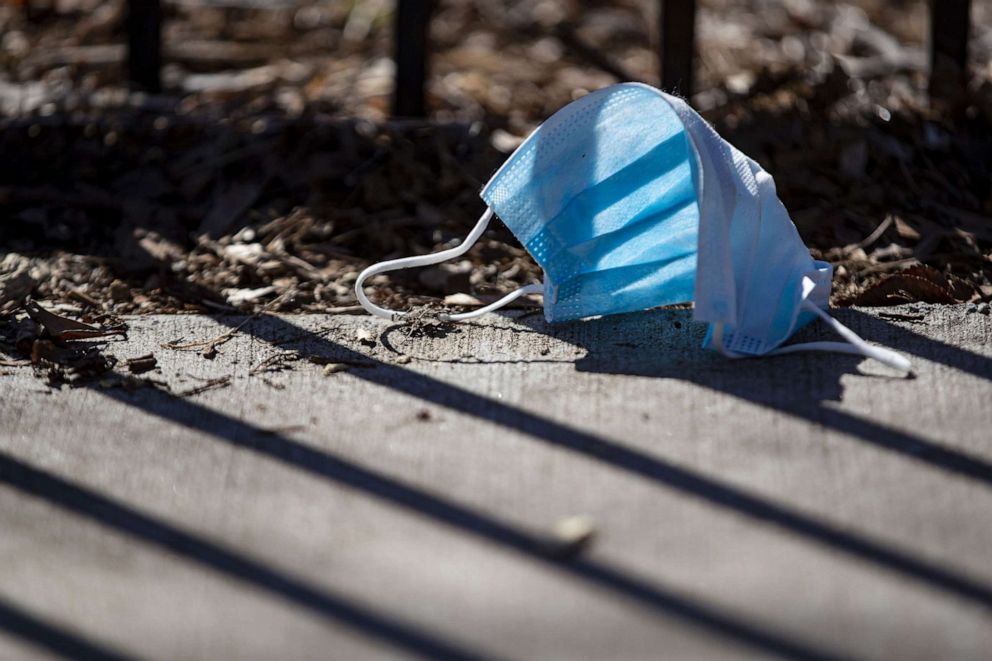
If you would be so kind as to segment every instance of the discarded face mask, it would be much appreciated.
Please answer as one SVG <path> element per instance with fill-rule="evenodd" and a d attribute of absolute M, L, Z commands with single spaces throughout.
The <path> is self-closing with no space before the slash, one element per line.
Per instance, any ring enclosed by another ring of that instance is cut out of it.
<path fill-rule="evenodd" d="M 643 84 L 625 83 L 593 92 L 564 107 L 534 131 L 484 187 L 481 196 L 489 207 L 460 246 L 434 254 L 393 260 L 372 265 L 360 274 L 354 287 L 360 304 L 373 315 L 395 320 L 406 313 L 384 309 L 369 302 L 362 284 L 371 276 L 393 270 L 431 265 L 461 256 L 479 239 L 494 215 L 498 215 L 546 273 L 543 285 L 524 286 L 490 305 L 467 313 L 440 315 L 444 320 L 461 321 L 493 311 L 526 294 L 543 293 L 545 318 L 553 323 L 693 301 L 695 320 L 709 323 L 704 345 L 732 358 L 812 350 L 861 354 L 909 372 L 910 361 L 891 350 L 870 345 L 826 313 L 833 269 L 828 263 L 813 260 L 778 196 L 771 175 L 719 136 L 685 101 Z M 847 341 L 803 343 L 780 347 L 796 331 L 819 316 Z"/>

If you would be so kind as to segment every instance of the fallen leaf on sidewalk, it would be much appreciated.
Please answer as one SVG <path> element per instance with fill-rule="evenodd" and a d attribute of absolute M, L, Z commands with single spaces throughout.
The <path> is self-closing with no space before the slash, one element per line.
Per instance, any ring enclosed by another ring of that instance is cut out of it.
<path fill-rule="evenodd" d="M 102 328 L 83 323 L 51 312 L 43 308 L 34 301 L 29 300 L 23 305 L 30 318 L 42 326 L 50 337 L 56 340 L 63 340 L 86 339 L 120 335 L 126 337 L 125 331 L 121 328 Z"/>
<path fill-rule="evenodd" d="M 920 302 L 946 304 L 965 302 L 971 300 L 975 293 L 974 289 L 964 281 L 952 275 L 942 273 L 931 267 L 923 265 L 918 265 L 897 273 L 886 276 L 875 283 L 856 296 L 840 301 L 840 305 L 877 306 L 887 306 L 910 302 Z"/>

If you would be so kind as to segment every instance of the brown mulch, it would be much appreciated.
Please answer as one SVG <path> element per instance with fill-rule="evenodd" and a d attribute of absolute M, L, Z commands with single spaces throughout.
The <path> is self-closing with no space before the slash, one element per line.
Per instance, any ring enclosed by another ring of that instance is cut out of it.
<path fill-rule="evenodd" d="M 372 261 L 445 248 L 465 234 L 482 209 L 478 189 L 514 147 L 541 120 L 579 94 L 616 81 L 604 68 L 650 82 L 656 77 L 650 30 L 652 1 L 507 3 L 488 0 L 443 2 L 435 24 L 436 48 L 430 122 L 389 121 L 389 6 L 386 2 L 331 3 L 286 1 L 264 8 L 168 3 L 166 95 L 128 95 L 121 85 L 122 3 L 76 0 L 35 6 L 32 17 L 11 2 L 0 9 L 0 218 L 0 315 L 16 311 L 29 295 L 81 316 L 180 311 L 349 311 L 356 305 L 351 289 L 358 271 Z M 992 300 L 992 85 L 987 78 L 992 40 L 983 2 L 976 9 L 975 80 L 967 97 L 951 107 L 931 108 L 925 97 L 922 2 L 767 2 L 781 10 L 756 13 L 743 0 L 702 2 L 699 93 L 692 100 L 719 131 L 775 175 L 780 194 L 815 255 L 836 264 L 834 303 L 880 305 L 909 301 L 954 302 Z M 537 268 L 504 227 L 494 227 L 460 264 L 379 277 L 380 300 L 395 306 L 429 303 L 463 290 L 481 299 L 541 278 Z M 591 62 L 584 45 L 594 44 L 610 61 Z"/>

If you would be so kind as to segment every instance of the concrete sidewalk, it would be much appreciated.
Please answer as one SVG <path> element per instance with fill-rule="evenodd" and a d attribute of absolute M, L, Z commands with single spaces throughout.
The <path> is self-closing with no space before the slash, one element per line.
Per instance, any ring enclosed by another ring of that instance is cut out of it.
<path fill-rule="evenodd" d="M 686 311 L 657 311 L 548 328 L 537 315 L 498 317 L 450 328 L 410 328 L 365 317 L 263 317 L 249 320 L 214 359 L 159 347 L 167 341 L 210 339 L 246 319 L 147 316 L 130 319 L 130 339 L 109 344 L 107 352 L 124 359 L 154 352 L 170 391 L 92 386 L 51 392 L 28 368 L 2 368 L 0 391 L 0 659 L 48 654 L 199 659 L 391 658 L 408 656 L 568 659 L 699 659 L 777 656 L 897 659 L 988 659 L 992 645 L 992 318 L 960 307 L 915 306 L 876 312 L 841 310 L 836 315 L 864 337 L 911 355 L 917 378 L 902 379 L 881 366 L 849 356 L 814 354 L 732 362 L 699 348 L 702 332 Z M 230 376 L 226 387 L 178 396 L 214 379 Z M 806 339 L 826 334 L 820 327 L 805 330 Z"/>

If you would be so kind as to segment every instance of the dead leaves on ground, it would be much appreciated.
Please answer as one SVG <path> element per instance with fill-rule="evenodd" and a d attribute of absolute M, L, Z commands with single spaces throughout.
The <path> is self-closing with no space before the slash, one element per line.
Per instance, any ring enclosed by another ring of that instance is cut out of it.
<path fill-rule="evenodd" d="M 844 306 L 889 306 L 915 302 L 946 304 L 969 302 L 976 298 L 976 291 L 969 283 L 951 274 L 944 274 L 929 266 L 917 265 L 902 271 L 879 278 L 858 294 L 849 298 L 842 299 L 837 303 Z"/>
<path fill-rule="evenodd" d="M 126 337 L 126 328 L 122 325 L 99 326 L 69 318 L 46 309 L 36 302 L 29 299 L 23 305 L 24 318 L 10 317 L 3 327 L 5 340 L 1 343 L 23 358 L 3 360 L 5 366 L 32 366 L 52 387 L 64 384 L 75 385 L 104 376 L 115 367 L 118 360 L 103 353 L 101 346 L 92 341 L 118 336 Z"/>
<path fill-rule="evenodd" d="M 107 328 L 98 327 L 55 314 L 45 309 L 31 299 L 24 303 L 24 309 L 30 318 L 42 326 L 49 337 L 57 341 L 64 341 L 82 339 L 91 339 L 115 336 L 122 336 L 126 338 L 126 333 L 122 326 Z"/>
<path fill-rule="evenodd" d="M 32 300 L 26 300 L 19 315 L 0 316 L 0 367 L 33 367 L 36 374 L 52 387 L 64 385 L 131 389 L 149 387 L 170 391 L 169 384 L 145 375 L 160 368 L 158 359 L 152 352 L 119 361 L 116 357 L 105 353 L 106 343 L 110 338 L 127 337 L 127 327 L 122 323 L 93 324 L 59 314 Z M 325 376 L 348 369 L 375 366 L 374 361 L 338 359 L 306 354 L 296 350 L 280 350 L 263 360 L 249 370 L 249 376 L 257 376 L 273 387 L 283 388 L 267 379 L 269 374 L 293 368 L 294 363 L 303 362 L 320 366 Z M 209 360 L 217 355 L 217 348 L 237 336 L 244 326 L 258 317 L 260 313 L 245 318 L 236 326 L 217 336 L 203 340 L 186 342 L 178 340 L 161 344 L 163 348 L 178 351 L 196 351 Z M 177 397 L 189 397 L 233 385 L 233 375 L 200 378 L 186 373 L 187 377 L 202 382 L 198 385 L 171 393 Z M 322 335 L 325 331 L 303 333 L 274 343 L 278 345 L 301 341 L 309 337 Z"/>
<path fill-rule="evenodd" d="M 140 378 L 136 376 L 154 370 L 157 366 L 157 359 L 151 354 L 125 360 L 125 364 L 130 374 L 115 372 L 119 359 L 104 352 L 106 342 L 110 338 L 127 338 L 127 327 L 121 323 L 98 325 L 77 320 L 52 311 L 29 299 L 22 305 L 23 317 L 9 316 L 0 325 L 1 345 L 5 350 L 21 355 L 22 359 L 3 359 L 3 366 L 33 367 L 37 375 L 45 380 L 49 387 L 95 385 L 102 387 L 121 387 L 131 389 L 146 387 L 166 387 L 163 382 L 147 377 Z"/>

